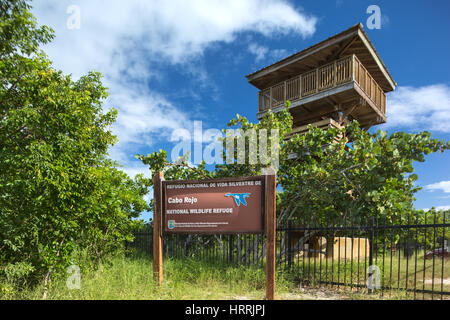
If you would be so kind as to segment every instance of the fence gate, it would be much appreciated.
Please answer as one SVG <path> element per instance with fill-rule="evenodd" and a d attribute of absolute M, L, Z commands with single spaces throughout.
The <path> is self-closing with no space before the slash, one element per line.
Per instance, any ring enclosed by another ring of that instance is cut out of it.
<path fill-rule="evenodd" d="M 278 226 L 276 230 L 276 267 L 279 271 L 293 274 L 298 282 L 306 286 L 327 285 L 344 289 L 365 291 L 393 297 L 402 292 L 413 299 L 450 299 L 450 225 L 444 211 L 422 217 L 409 217 L 400 220 L 372 219 L 352 221 L 348 220 L 339 225 L 318 225 L 300 226 L 291 222 Z M 211 263 L 264 267 L 266 251 L 264 234 L 242 234 L 200 235 L 172 234 L 165 235 L 163 250 L 164 256 L 182 259 L 188 257 L 202 260 Z M 136 232 L 134 244 L 129 245 L 142 252 L 151 253 L 152 243 L 152 234 L 147 232 Z"/>

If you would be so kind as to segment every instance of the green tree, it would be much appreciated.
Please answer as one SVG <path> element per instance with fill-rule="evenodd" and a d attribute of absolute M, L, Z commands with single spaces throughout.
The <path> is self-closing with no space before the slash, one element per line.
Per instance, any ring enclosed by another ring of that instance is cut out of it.
<path fill-rule="evenodd" d="M 285 145 L 289 153 L 296 153 L 295 159 L 288 160 L 280 169 L 280 183 L 285 191 L 293 200 L 286 200 L 286 205 L 291 201 L 298 203 L 296 210 L 292 210 L 287 214 L 305 225 L 310 222 L 329 223 L 341 223 L 345 219 L 349 222 L 371 217 L 386 219 L 388 223 L 395 217 L 406 217 L 413 209 L 414 194 L 421 188 L 414 185 L 418 175 L 413 173 L 413 161 L 423 162 L 425 155 L 438 151 L 442 152 L 450 147 L 450 143 L 432 138 L 428 131 L 415 134 L 407 134 L 403 132 L 396 132 L 389 136 L 386 132 L 380 130 L 372 134 L 361 129 L 356 121 L 341 130 L 331 129 L 324 131 L 313 127 L 304 136 L 296 136 Z"/>
<path fill-rule="evenodd" d="M 133 180 L 116 168 L 117 164 L 108 159 L 107 149 L 117 141 L 110 129 L 118 112 L 112 109 L 105 112 L 102 107 L 108 91 L 101 83 L 101 75 L 93 71 L 76 81 L 53 68 L 49 60 L 39 47 L 53 39 L 53 31 L 46 26 L 38 27 L 35 19 L 30 12 L 30 6 L 25 0 L 0 1 L 0 213 L 0 270 L 25 269 L 27 278 L 42 279 L 48 284 L 53 273 L 62 271 L 65 267 L 74 262 L 74 254 L 84 250 L 90 260 L 97 262 L 108 253 L 119 247 L 125 239 L 130 239 L 133 230 L 142 223 L 134 218 L 149 207 L 142 198 L 147 192 L 148 181 L 141 176 Z"/>
<path fill-rule="evenodd" d="M 404 218 L 413 211 L 414 194 L 421 188 L 413 184 L 417 179 L 412 166 L 414 161 L 423 162 L 425 155 L 450 148 L 450 143 L 433 139 L 428 132 L 409 134 L 402 132 L 396 132 L 389 136 L 386 132 L 380 130 L 372 134 L 360 128 L 357 121 L 342 129 L 332 128 L 326 130 L 310 127 L 306 134 L 290 136 L 292 125 L 292 118 L 287 108 L 277 113 L 268 112 L 258 124 L 252 124 L 244 117 L 238 115 L 228 123 L 229 127 L 245 130 L 263 130 L 278 129 L 280 150 L 277 177 L 279 189 L 277 197 L 278 224 L 291 220 L 305 226 L 313 224 L 338 224 L 362 221 L 368 217 L 382 218 L 389 222 L 395 217 Z M 260 175 L 265 163 L 248 164 L 248 148 L 247 150 L 247 163 L 238 164 L 235 152 L 233 164 L 217 164 L 213 170 L 207 171 L 204 163 L 195 168 L 190 168 L 185 158 L 175 164 L 170 163 L 164 150 L 147 155 L 136 156 L 150 167 L 151 172 L 164 171 L 166 180 L 179 179 L 192 179 Z M 224 155 L 226 148 L 226 142 L 223 138 Z M 266 154 L 268 154 L 272 143 L 267 146 Z"/>

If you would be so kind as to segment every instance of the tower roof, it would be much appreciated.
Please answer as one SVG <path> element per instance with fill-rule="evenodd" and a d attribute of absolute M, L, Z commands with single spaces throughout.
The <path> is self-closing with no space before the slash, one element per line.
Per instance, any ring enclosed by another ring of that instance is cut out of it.
<path fill-rule="evenodd" d="M 292 76 L 298 75 L 320 66 L 331 60 L 334 60 L 347 55 L 355 54 L 372 76 L 385 92 L 393 91 L 397 85 L 366 34 L 360 22 L 352 27 L 314 45 L 298 52 L 246 76 L 248 82 L 261 90 L 277 83 L 281 77 L 288 79 Z"/>

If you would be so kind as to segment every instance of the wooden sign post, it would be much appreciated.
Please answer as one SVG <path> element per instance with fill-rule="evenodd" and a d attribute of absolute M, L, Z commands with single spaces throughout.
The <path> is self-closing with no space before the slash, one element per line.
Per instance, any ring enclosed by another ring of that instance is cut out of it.
<path fill-rule="evenodd" d="M 276 174 L 273 168 L 269 167 L 266 173 L 266 181 L 265 186 L 266 190 L 265 195 L 266 237 L 266 300 L 275 300 L 275 272 L 276 264 L 275 266 L 276 248 Z"/>
<path fill-rule="evenodd" d="M 266 176 L 229 178 L 191 181 L 184 180 L 176 181 L 164 181 L 164 176 L 160 171 L 154 177 L 153 260 L 153 278 L 158 285 L 162 285 L 163 277 L 163 251 L 162 247 L 163 233 L 177 233 L 196 234 L 200 233 L 215 234 L 266 233 L 266 299 L 271 300 L 275 299 L 275 265 L 276 211 L 276 174 L 273 168 L 268 167 Z"/>
<path fill-rule="evenodd" d="M 158 172 L 154 177 L 153 181 L 154 183 L 154 203 L 153 226 L 153 278 L 155 282 L 159 285 L 161 285 L 163 280 L 163 252 L 162 243 L 163 239 L 162 234 L 162 217 L 163 213 L 162 190 L 161 186 L 164 176 L 162 172 Z"/>

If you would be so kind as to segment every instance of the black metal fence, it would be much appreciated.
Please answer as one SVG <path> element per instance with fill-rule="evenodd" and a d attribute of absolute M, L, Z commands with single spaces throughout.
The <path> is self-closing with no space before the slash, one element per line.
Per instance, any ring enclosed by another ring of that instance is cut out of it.
<path fill-rule="evenodd" d="M 335 225 L 319 225 L 299 226 L 291 222 L 277 227 L 276 241 L 277 247 L 277 271 L 290 273 L 296 281 L 305 286 L 328 285 L 355 290 L 363 290 L 389 296 L 402 293 L 415 299 L 450 299 L 450 224 L 446 220 L 445 214 L 438 213 L 430 218 L 410 217 L 397 221 L 371 219 L 364 221 L 348 221 Z M 265 261 L 265 239 L 263 235 L 249 234 L 227 235 L 186 235 L 172 234 L 164 236 L 163 247 L 165 257 L 199 259 L 212 263 L 220 263 L 264 267 Z M 127 245 L 150 255 L 152 250 L 152 232 L 137 232 L 134 243 Z"/>

